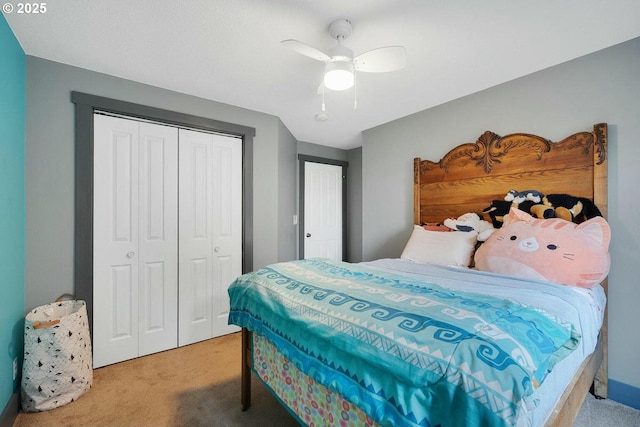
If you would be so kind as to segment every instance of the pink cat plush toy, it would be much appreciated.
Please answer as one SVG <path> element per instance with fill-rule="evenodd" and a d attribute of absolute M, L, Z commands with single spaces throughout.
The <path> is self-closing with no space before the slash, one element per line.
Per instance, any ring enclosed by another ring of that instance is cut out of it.
<path fill-rule="evenodd" d="M 610 270 L 610 257 L 608 251 L 611 234 L 609 224 L 601 217 L 594 217 L 580 224 L 576 224 L 559 218 L 537 219 L 518 209 L 512 208 L 505 218 L 503 227 L 497 230 L 478 249 L 475 256 L 476 269 L 527 278 L 545 280 L 561 284 L 589 288 L 605 279 Z"/>

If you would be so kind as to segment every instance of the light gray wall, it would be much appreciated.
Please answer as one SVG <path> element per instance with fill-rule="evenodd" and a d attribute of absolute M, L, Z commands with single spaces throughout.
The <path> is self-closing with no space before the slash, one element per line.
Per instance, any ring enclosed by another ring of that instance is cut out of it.
<path fill-rule="evenodd" d="M 295 205 L 295 194 L 290 187 L 280 189 L 279 169 L 290 176 L 295 167 L 295 160 L 290 164 L 295 145 L 277 117 L 162 89 L 34 57 L 27 57 L 26 176 L 26 267 L 25 308 L 29 310 L 35 306 L 50 302 L 65 292 L 73 292 L 74 219 L 74 106 L 70 101 L 71 91 L 78 91 L 255 128 L 256 134 L 253 143 L 253 207 L 253 255 L 254 269 L 278 261 L 281 253 L 289 253 L 291 246 L 295 247 L 295 239 L 289 242 L 291 235 L 278 227 L 279 206 Z M 288 154 L 281 153 L 279 147 L 292 146 L 285 150 Z"/>
<path fill-rule="evenodd" d="M 279 234 L 278 261 L 287 261 L 297 259 L 297 225 L 293 225 L 293 217 L 297 210 L 297 141 L 283 123 L 279 122 L 279 128 L 278 165 L 277 169 L 278 173 L 278 184 L 277 191 L 279 195 L 287 195 L 283 197 L 278 197 L 278 220 Z"/>
<path fill-rule="evenodd" d="M 362 151 L 362 147 L 358 147 L 347 151 L 347 161 L 349 162 L 348 173 L 348 203 L 347 210 L 348 236 L 347 259 L 350 262 L 360 262 L 363 260 L 362 245 Z"/>
<path fill-rule="evenodd" d="M 311 156 L 343 161 L 347 161 L 347 151 L 339 148 L 331 147 L 324 146 L 312 143 L 299 141 L 298 144 L 298 154 Z"/>
<path fill-rule="evenodd" d="M 474 142 L 487 129 L 502 135 L 517 132 L 533 133 L 556 141 L 578 131 L 591 130 L 594 123 L 605 122 L 609 123 L 609 208 L 608 219 L 612 229 L 611 255 L 612 263 L 609 281 L 609 378 L 634 387 L 640 387 L 640 366 L 638 362 L 640 311 L 637 307 L 640 300 L 637 269 L 640 258 L 640 199 L 638 193 L 640 150 L 640 38 L 630 41 L 398 120 L 363 132 L 363 258 L 367 260 L 383 257 L 398 257 L 409 235 L 412 222 L 412 159 L 417 156 L 437 161 L 451 148 L 463 142 Z"/>

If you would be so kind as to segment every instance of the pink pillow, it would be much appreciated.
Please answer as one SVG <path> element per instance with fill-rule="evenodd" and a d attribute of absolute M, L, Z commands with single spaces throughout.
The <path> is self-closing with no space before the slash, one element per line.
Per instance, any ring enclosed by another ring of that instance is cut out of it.
<path fill-rule="evenodd" d="M 559 218 L 537 219 L 518 209 L 512 209 L 505 218 L 503 226 L 492 234 L 487 241 L 478 248 L 475 255 L 476 269 L 534 279 L 540 279 L 561 284 L 589 288 L 605 279 L 610 270 L 610 257 L 608 251 L 611 233 L 608 223 L 601 217 L 592 218 L 580 224 L 576 224 Z"/>

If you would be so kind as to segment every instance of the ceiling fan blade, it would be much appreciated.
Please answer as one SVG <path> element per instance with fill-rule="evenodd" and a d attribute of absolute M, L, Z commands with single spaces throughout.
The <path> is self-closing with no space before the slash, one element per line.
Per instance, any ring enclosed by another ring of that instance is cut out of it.
<path fill-rule="evenodd" d="M 357 71 L 370 72 L 388 72 L 398 70 L 404 68 L 406 65 L 406 49 L 402 46 L 389 46 L 387 47 L 377 48 L 357 56 L 354 60 L 354 67 Z"/>
<path fill-rule="evenodd" d="M 315 48 L 296 40 L 292 39 L 281 41 L 281 44 L 301 54 L 320 61 L 326 62 L 331 60 L 331 57 L 325 53 Z"/>

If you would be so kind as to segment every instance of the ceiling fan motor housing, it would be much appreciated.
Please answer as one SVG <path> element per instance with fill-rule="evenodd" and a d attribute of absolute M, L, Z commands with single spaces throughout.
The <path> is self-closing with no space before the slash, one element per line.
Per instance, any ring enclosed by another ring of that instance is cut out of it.
<path fill-rule="evenodd" d="M 333 38 L 340 40 L 340 39 L 344 39 L 351 35 L 352 31 L 352 24 L 350 20 L 345 18 L 341 18 L 334 21 L 329 25 L 329 32 Z"/>
<path fill-rule="evenodd" d="M 340 44 L 339 44 L 334 47 L 328 52 L 331 57 L 331 61 L 353 61 L 353 51 L 349 48 Z"/>

